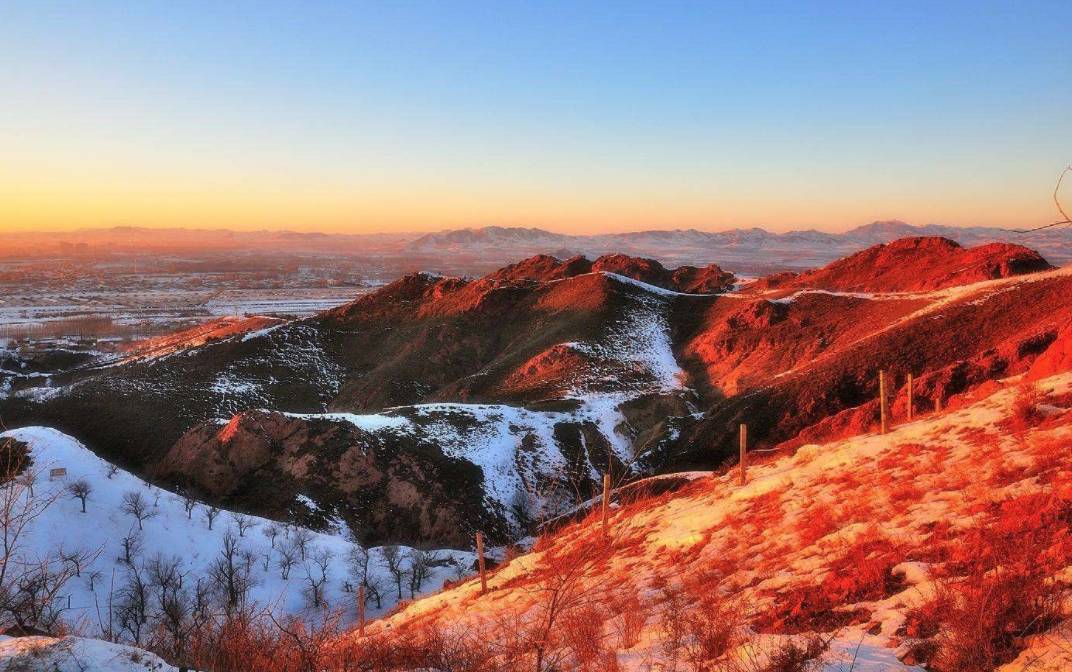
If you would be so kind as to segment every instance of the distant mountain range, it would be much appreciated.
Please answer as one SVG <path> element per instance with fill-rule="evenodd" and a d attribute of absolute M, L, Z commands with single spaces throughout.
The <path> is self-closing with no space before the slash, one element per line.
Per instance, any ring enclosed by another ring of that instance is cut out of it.
<path fill-rule="evenodd" d="M 1055 228 L 1023 235 L 1007 229 L 935 225 L 915 226 L 899 221 L 879 221 L 839 233 L 810 230 L 775 233 L 759 228 L 704 231 L 693 229 L 658 230 L 592 235 L 570 235 L 536 228 L 490 227 L 446 230 L 434 233 L 332 234 L 285 231 L 233 231 L 222 229 L 153 229 L 128 226 L 57 233 L 20 233 L 0 235 L 0 256 L 38 255 L 85 250 L 180 252 L 203 251 L 231 251 L 330 254 L 354 256 L 410 257 L 423 260 L 433 270 L 438 260 L 469 261 L 492 268 L 536 254 L 549 254 L 563 259 L 580 254 L 592 257 L 615 253 L 654 258 L 668 265 L 706 265 L 714 263 L 737 273 L 760 275 L 781 270 L 797 270 L 816 267 L 878 243 L 914 236 L 943 236 L 969 247 L 991 242 L 1010 242 L 1032 247 L 1057 266 L 1072 262 L 1072 228 Z"/>
<path fill-rule="evenodd" d="M 495 227 L 453 230 L 423 235 L 406 245 L 405 250 L 416 255 L 485 255 L 504 260 L 540 253 L 566 258 L 580 253 L 593 257 L 611 253 L 618 253 L 656 258 L 664 263 L 703 265 L 713 263 L 737 272 L 761 274 L 778 270 L 811 268 L 873 245 L 907 237 L 926 236 L 946 237 L 968 247 L 993 242 L 1009 242 L 1030 246 L 1058 266 L 1072 261 L 1072 228 L 1057 228 L 1022 235 L 1006 229 L 934 225 L 916 226 L 899 221 L 880 221 L 839 233 L 810 230 L 775 233 L 758 228 L 710 232 L 693 229 L 645 231 L 613 234 L 581 235 L 560 234 L 540 229 Z"/>

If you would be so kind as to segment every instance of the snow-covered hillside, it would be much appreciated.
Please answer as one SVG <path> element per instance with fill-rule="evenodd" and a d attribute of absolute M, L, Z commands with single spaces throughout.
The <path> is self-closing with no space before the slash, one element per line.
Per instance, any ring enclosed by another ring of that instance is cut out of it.
<path fill-rule="evenodd" d="M 125 560 L 124 540 L 134 539 L 136 567 L 155 557 L 176 558 L 191 582 L 208 575 L 209 565 L 219 556 L 226 534 L 240 535 L 239 524 L 245 527 L 239 538 L 239 549 L 251 553 L 253 582 L 248 599 L 286 613 L 310 613 L 309 576 L 319 580 L 321 570 L 316 561 L 327 553 L 324 597 L 331 606 L 345 609 L 348 619 L 356 618 L 356 600 L 349 588 L 359 583 L 347 559 L 355 546 L 344 533 L 325 534 L 226 511 L 217 511 L 209 529 L 209 507 L 194 502 L 188 513 L 183 497 L 153 486 L 97 457 L 76 440 L 51 428 L 29 427 L 0 434 L 29 444 L 34 471 L 43 475 L 35 485 L 35 497 L 45 500 L 57 497 L 39 518 L 31 523 L 22 542 L 26 558 L 57 551 L 85 551 L 97 556 L 91 564 L 80 568 L 79 576 L 70 580 L 59 598 L 65 622 L 82 626 L 90 634 L 98 633 L 106 620 L 110 590 L 118 592 L 130 567 Z M 471 553 L 441 550 L 420 590 L 434 589 L 461 572 L 468 572 L 474 560 Z M 370 600 L 369 617 L 389 609 L 397 600 L 397 591 L 385 565 L 382 547 L 369 549 L 370 582 L 383 588 L 381 608 Z M 135 516 L 123 512 L 123 501 L 131 492 L 141 496 L 147 514 L 140 526 Z M 90 487 L 84 514 L 79 500 L 66 492 L 68 485 L 84 479 Z M 285 579 L 281 574 L 282 547 L 290 546 L 295 557 Z M 66 469 L 66 476 L 48 479 L 52 469 Z M 298 546 L 300 540 L 306 547 L 304 560 Z M 409 584 L 403 586 L 403 596 L 409 598 Z M 404 558 L 410 549 L 399 548 Z"/>
<path fill-rule="evenodd" d="M 474 580 L 416 602 L 376 626 L 387 643 L 404 631 L 417 638 L 433 631 L 478 655 L 495 655 L 465 634 L 478 632 L 482 641 L 539 636 L 548 620 L 561 619 L 551 635 L 567 667 L 584 655 L 611 656 L 623 670 L 665 669 L 688 660 L 723 661 L 725 670 L 762 670 L 791 647 L 814 644 L 822 669 L 832 672 L 921 671 L 926 658 L 941 669 L 985 669 L 949 666 L 951 657 L 978 649 L 979 655 L 992 655 L 1003 671 L 1071 669 L 1072 638 L 1042 602 L 1035 603 L 1019 593 L 1037 588 L 1059 596 L 1072 564 L 1064 516 L 1072 505 L 1072 465 L 1066 451 L 1072 436 L 1072 374 L 1064 373 L 1034 382 L 1010 379 L 954 403 L 954 410 L 899 423 L 891 432 L 802 447 L 794 454 L 752 465 L 745 486 L 738 485 L 736 471 L 693 480 L 676 492 L 619 504 L 612 515 L 608 535 L 602 535 L 597 516 L 564 529 L 493 573 L 486 596 Z M 574 613 L 596 622 L 580 642 Z M 994 642 L 981 638 L 990 614 L 995 612 Z M 1014 616 L 1002 611 L 1012 599 L 1028 600 Z M 512 623 L 510 634 L 497 629 L 504 622 Z"/>
<path fill-rule="evenodd" d="M 178 672 L 178 668 L 169 665 L 157 656 L 138 648 L 99 640 L 76 637 L 53 638 L 40 636 L 14 638 L 0 637 L 0 672 Z"/>

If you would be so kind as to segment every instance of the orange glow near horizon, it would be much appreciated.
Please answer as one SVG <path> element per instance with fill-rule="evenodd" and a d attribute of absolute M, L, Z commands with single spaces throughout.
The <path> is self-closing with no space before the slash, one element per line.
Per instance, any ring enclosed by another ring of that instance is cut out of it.
<path fill-rule="evenodd" d="M 615 3 L 601 8 L 531 4 L 455 7 L 338 3 L 200 9 L 179 3 L 155 6 L 120 1 L 103 7 L 6 3 L 0 24 L 6 66 L 0 70 L 0 233 L 128 226 L 371 233 L 416 232 L 495 225 L 536 227 L 568 234 L 680 228 L 839 231 L 878 220 L 969 226 L 1027 227 L 1052 222 L 1052 182 L 1070 158 L 1065 144 L 1071 68 L 1059 49 L 1069 5 L 984 11 L 947 6 L 758 5 Z"/>
<path fill-rule="evenodd" d="M 241 231 L 266 229 L 332 233 L 406 233 L 495 225 L 533 227 L 569 234 L 607 233 L 654 229 L 694 228 L 709 231 L 756 227 L 778 232 L 813 228 L 837 233 L 876 220 L 898 219 L 915 224 L 1016 227 L 1047 222 L 1055 215 L 1041 183 L 1033 199 L 1012 199 L 1000 188 L 981 195 L 973 189 L 906 195 L 873 188 L 864 193 L 822 197 L 806 185 L 779 187 L 776 197 L 739 190 L 735 195 L 712 188 L 710 194 L 635 185 L 616 194 L 577 194 L 565 189 L 500 189 L 496 191 L 444 186 L 321 188 L 298 184 L 225 184 L 218 186 L 177 181 L 171 185 L 98 183 L 91 181 L 75 184 L 50 183 L 27 185 L 15 176 L 0 176 L 0 233 L 59 231 L 119 226 L 229 229 Z"/>

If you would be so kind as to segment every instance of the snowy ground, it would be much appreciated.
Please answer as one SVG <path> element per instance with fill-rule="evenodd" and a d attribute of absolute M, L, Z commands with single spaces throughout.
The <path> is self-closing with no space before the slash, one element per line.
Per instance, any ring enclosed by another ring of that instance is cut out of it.
<path fill-rule="evenodd" d="M 113 467 L 72 438 L 50 428 L 31 427 L 2 433 L 31 445 L 34 470 L 44 474 L 35 486 L 35 496 L 46 498 L 53 493 L 63 493 L 31 526 L 23 544 L 28 555 L 39 555 L 62 547 L 65 551 L 82 550 L 97 553 L 97 559 L 70 582 L 60 600 L 64 607 L 70 598 L 70 609 L 63 615 L 68 622 L 81 625 L 90 635 L 99 631 L 102 617 L 106 619 L 109 587 L 114 572 L 117 585 L 125 572 L 122 540 L 133 533 L 141 536 L 143 560 L 158 554 L 179 557 L 192 576 L 201 576 L 220 550 L 222 537 L 229 530 L 237 531 L 233 512 L 221 511 L 209 531 L 205 506 L 198 504 L 188 517 L 181 498 L 176 494 L 157 488 L 120 469 L 112 473 Z M 306 563 L 299 561 L 285 581 L 277 564 L 279 555 L 264 532 L 272 526 L 271 521 L 249 516 L 254 525 L 246 531 L 241 544 L 255 555 L 254 584 L 249 597 L 261 605 L 272 605 L 292 614 L 306 611 L 306 567 L 319 549 L 331 552 L 326 595 L 331 604 L 347 608 L 351 618 L 356 616 L 355 596 L 344 589 L 344 583 L 355 579 L 347 565 L 347 554 L 353 545 L 344 534 L 323 534 L 306 530 L 302 534 L 312 535 Z M 437 554 L 448 563 L 434 569 L 423 590 L 437 589 L 446 579 L 456 578 L 455 566 L 469 569 L 475 556 L 468 552 L 442 551 Z M 120 510 L 122 497 L 129 492 L 140 492 L 149 505 L 150 516 L 139 534 L 137 520 Z M 67 484 L 84 478 L 92 487 L 84 514 L 79 501 L 63 492 Z M 370 549 L 372 572 L 385 586 L 392 583 L 383 563 L 382 548 Z M 368 616 L 388 610 L 395 602 L 392 584 L 379 611 L 371 603 Z M 66 469 L 66 477 L 48 481 L 49 469 Z M 299 528 L 289 527 L 289 535 L 297 535 Z M 285 536 L 281 535 L 275 543 L 278 548 Z M 267 555 L 268 569 L 263 566 Z"/>
<path fill-rule="evenodd" d="M 1040 406 L 1048 419 L 1039 426 L 1013 434 L 1001 427 L 1013 414 L 1022 392 L 1017 380 L 1009 380 L 1001 391 L 957 410 L 898 424 L 888 435 L 863 435 L 825 445 L 804 446 L 793 455 L 750 467 L 746 486 L 738 486 L 736 473 L 696 480 L 681 492 L 628 506 L 612 516 L 613 554 L 598 563 L 584 582 L 624 590 L 654 605 L 649 614 L 659 613 L 664 588 L 716 571 L 717 578 L 705 579 L 706 592 L 726 600 L 742 613 L 757 614 L 778 604 L 779 596 L 838 577 L 836 565 L 867 542 L 894 550 L 895 558 L 936 551 L 934 544 L 957 544 L 968 528 L 987 525 L 984 514 L 998 503 L 1047 490 L 1047 482 L 1070 473 L 1065 451 L 1052 452 L 1072 438 L 1072 409 L 1046 404 Z M 533 551 L 503 566 L 489 579 L 489 594 L 481 596 L 478 584 L 470 581 L 417 602 L 383 623 L 394 631 L 424 619 L 447 618 L 447 627 L 481 631 L 505 616 L 517 618 L 533 609 L 539 614 L 540 583 L 564 554 L 583 553 L 599 530 L 590 522 L 567 527 Z M 861 621 L 836 629 L 822 660 L 826 672 L 920 672 L 923 668 L 902 662 L 911 642 L 900 631 L 909 610 L 927 600 L 934 590 L 932 564 L 903 560 L 891 570 L 903 579 L 903 587 L 879 600 L 840 605 L 839 609 L 868 613 Z M 1029 648 L 1001 672 L 1069 669 L 1072 658 L 1072 630 L 1066 625 L 1028 641 Z M 658 621 L 649 620 L 638 643 L 617 650 L 623 669 L 646 670 L 663 655 L 663 632 Z M 750 636 L 733 655 L 758 659 L 789 635 Z M 1037 382 L 1039 392 L 1059 400 L 1072 393 L 1072 374 L 1062 374 Z M 934 537 L 933 529 L 950 522 L 946 537 Z"/>
<path fill-rule="evenodd" d="M 99 640 L 74 637 L 55 638 L 35 637 L 12 638 L 0 637 L 0 672 L 29 672 L 38 670 L 42 672 L 177 672 L 177 668 L 169 665 L 155 655 L 139 649 Z"/>

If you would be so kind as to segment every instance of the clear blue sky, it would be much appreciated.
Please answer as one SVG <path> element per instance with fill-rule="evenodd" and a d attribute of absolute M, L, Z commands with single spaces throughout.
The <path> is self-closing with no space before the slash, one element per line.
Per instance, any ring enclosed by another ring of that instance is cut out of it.
<path fill-rule="evenodd" d="M 0 2 L 0 230 L 121 224 L 262 227 L 359 231 L 523 224 L 563 230 L 749 226 L 843 228 L 882 217 L 956 224 L 1029 224 L 1050 218 L 1049 192 L 1060 168 L 1072 160 L 1072 2 L 646 3 Z"/>

